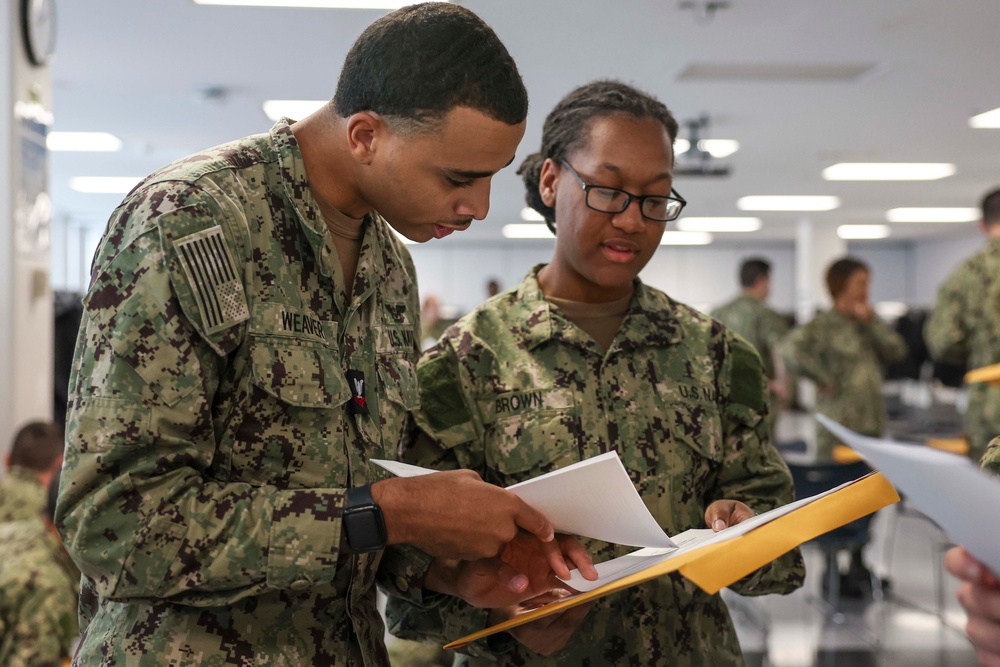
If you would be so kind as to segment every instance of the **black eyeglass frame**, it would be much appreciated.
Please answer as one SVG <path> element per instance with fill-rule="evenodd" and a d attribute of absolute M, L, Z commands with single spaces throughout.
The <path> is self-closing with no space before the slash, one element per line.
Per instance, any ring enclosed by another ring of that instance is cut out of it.
<path fill-rule="evenodd" d="M 607 186 L 587 184 L 577 172 L 566 160 L 562 159 L 559 164 L 566 167 L 582 187 L 585 193 L 585 202 L 588 208 L 603 213 L 616 214 L 624 212 L 634 199 L 638 201 L 640 213 L 645 218 L 657 222 L 670 222 L 676 220 L 679 216 L 688 202 L 671 186 L 671 196 L 657 195 L 637 195 L 621 189 Z M 590 192 L 596 189 L 618 192 L 625 195 L 624 203 L 619 210 L 612 211 L 598 208 L 591 204 L 589 200 Z M 677 202 L 681 205 L 673 217 L 662 219 L 649 216 L 644 209 L 644 202 L 649 199 L 664 199 Z"/>

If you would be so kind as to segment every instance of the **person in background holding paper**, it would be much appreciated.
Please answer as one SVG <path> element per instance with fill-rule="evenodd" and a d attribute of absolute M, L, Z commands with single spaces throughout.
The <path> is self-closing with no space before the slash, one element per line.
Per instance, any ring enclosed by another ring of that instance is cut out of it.
<path fill-rule="evenodd" d="M 908 349 L 902 337 L 876 316 L 869 300 L 870 269 L 862 262 L 848 256 L 832 263 L 826 272 L 826 284 L 833 302 L 833 309 L 819 313 L 808 323 L 793 330 L 779 346 L 790 373 L 812 380 L 818 387 L 815 410 L 863 435 L 882 436 L 886 420 L 886 412 L 882 396 L 883 370 L 886 365 L 905 358 Z M 861 597 L 871 589 L 871 575 L 862 558 L 863 546 L 852 550 L 849 571 L 841 577 L 841 594 L 852 597 Z M 830 461 L 837 439 L 821 425 L 816 426 L 817 457 L 819 461 Z"/>
<path fill-rule="evenodd" d="M 982 199 L 980 229 L 988 241 L 985 248 L 959 266 L 941 286 L 935 306 L 924 327 L 926 342 L 934 360 L 965 364 L 971 369 L 1000 363 L 1000 187 L 987 193 Z M 964 416 L 965 430 L 969 445 L 969 455 L 975 462 L 980 460 L 990 439 L 1000 432 L 1000 387 L 990 382 L 967 384 L 968 406 Z"/>
<path fill-rule="evenodd" d="M 648 508 L 667 534 L 708 526 L 718 529 L 793 500 L 791 475 L 769 440 L 764 372 L 755 349 L 718 322 L 642 283 L 637 277 L 657 249 L 668 222 L 677 218 L 685 202 L 673 188 L 673 149 L 678 124 L 663 103 L 624 83 L 600 80 L 570 92 L 549 115 L 544 123 L 541 152 L 527 157 L 521 166 L 529 204 L 543 215 L 557 239 L 551 263 L 533 268 L 519 285 L 487 301 L 448 330 L 418 364 L 422 404 L 415 417 L 425 433 L 401 457 L 409 463 L 442 469 L 470 468 L 497 485 L 507 486 L 615 449 Z M 677 575 L 669 575 L 595 601 L 589 612 L 577 608 L 510 631 L 519 644 L 503 633 L 466 647 L 463 665 L 743 665 L 741 650 L 725 604 Z M 393 634 L 439 641 L 454 639 L 509 618 L 517 609 L 496 609 L 489 613 L 447 600 L 434 608 L 391 599 L 387 614 Z M 733 589 L 746 594 L 787 593 L 801 585 L 805 568 L 796 549 L 741 581 Z M 623 555 L 633 549 L 590 540 L 584 542 L 596 562 Z"/>

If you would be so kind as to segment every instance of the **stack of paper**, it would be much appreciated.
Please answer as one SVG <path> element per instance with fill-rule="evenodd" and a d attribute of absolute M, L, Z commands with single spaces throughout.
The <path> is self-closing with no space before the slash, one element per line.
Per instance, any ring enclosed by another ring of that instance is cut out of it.
<path fill-rule="evenodd" d="M 609 542 L 646 547 L 625 556 L 595 565 L 601 578 L 593 583 L 575 574 L 567 583 L 581 593 L 549 604 L 448 644 L 445 648 L 457 648 L 487 636 L 541 618 L 674 571 L 678 571 L 708 593 L 715 593 L 807 541 L 899 500 L 892 486 L 880 475 L 873 474 L 824 493 L 783 506 L 716 533 L 710 529 L 689 530 L 671 538 L 662 531 L 642 501 L 614 451 L 512 486 L 508 488 L 548 517 L 557 530 Z M 392 461 L 372 460 L 396 475 L 430 474 L 435 471 Z"/>

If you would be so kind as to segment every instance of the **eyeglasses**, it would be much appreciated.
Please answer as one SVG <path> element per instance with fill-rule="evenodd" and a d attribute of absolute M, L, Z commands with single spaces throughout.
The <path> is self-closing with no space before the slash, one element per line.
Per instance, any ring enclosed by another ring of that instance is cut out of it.
<path fill-rule="evenodd" d="M 625 211 L 633 199 L 639 202 L 640 211 L 643 217 L 660 222 L 667 222 L 677 219 L 687 202 L 671 187 L 672 196 L 650 195 L 637 195 L 615 188 L 586 184 L 573 167 L 565 160 L 560 160 L 561 164 L 567 168 L 580 184 L 585 192 L 585 199 L 587 207 L 600 212 L 615 214 Z"/>

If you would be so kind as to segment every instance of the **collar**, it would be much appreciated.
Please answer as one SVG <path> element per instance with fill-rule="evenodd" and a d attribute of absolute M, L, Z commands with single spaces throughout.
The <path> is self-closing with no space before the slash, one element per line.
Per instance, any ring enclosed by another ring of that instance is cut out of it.
<path fill-rule="evenodd" d="M 679 343 L 682 338 L 682 326 L 676 315 L 676 302 L 661 292 L 648 288 L 636 277 L 632 299 L 621 330 L 612 345 L 612 349 L 632 350 L 644 347 L 663 347 Z M 524 309 L 512 320 L 524 323 L 523 327 L 518 330 L 526 348 L 531 350 L 550 340 L 555 340 L 578 347 L 590 341 L 588 337 L 584 336 L 581 330 L 561 315 L 545 298 L 538 281 L 538 273 L 545 265 L 540 263 L 532 269 L 518 288 L 516 308 Z"/>

